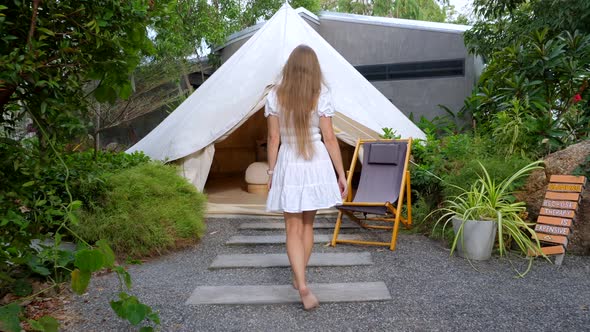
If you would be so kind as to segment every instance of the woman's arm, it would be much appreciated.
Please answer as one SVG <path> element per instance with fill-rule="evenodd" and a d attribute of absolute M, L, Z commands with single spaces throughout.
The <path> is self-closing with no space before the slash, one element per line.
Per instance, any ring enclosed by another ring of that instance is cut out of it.
<path fill-rule="evenodd" d="M 332 121 L 331 117 L 325 117 L 320 117 L 319 125 L 326 148 L 329 154 L 336 171 L 338 179 L 338 183 L 341 190 L 342 197 L 345 197 L 347 193 L 346 182 L 346 178 L 344 170 L 343 165 L 341 154 L 338 142 L 332 126 Z"/>
<path fill-rule="evenodd" d="M 268 134 L 267 143 L 267 158 L 269 165 L 269 169 L 274 171 L 278 155 L 278 151 L 280 143 L 280 133 L 279 120 L 278 116 L 271 115 L 267 117 Z M 272 179 L 271 175 L 269 183 L 269 190 L 270 188 Z"/>

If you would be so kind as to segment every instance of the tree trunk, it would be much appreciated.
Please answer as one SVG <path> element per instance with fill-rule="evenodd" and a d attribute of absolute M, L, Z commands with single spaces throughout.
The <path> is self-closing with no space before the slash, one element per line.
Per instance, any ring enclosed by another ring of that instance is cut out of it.
<path fill-rule="evenodd" d="M 186 64 L 183 59 L 183 61 L 181 61 L 182 65 L 182 75 L 184 79 L 186 85 L 189 92 L 189 96 L 194 90 L 194 89 L 190 83 L 190 81 L 188 75 L 191 73 L 188 73 L 188 70 Z"/>
<path fill-rule="evenodd" d="M 100 119 L 101 105 L 99 104 L 98 103 L 95 118 L 94 135 L 94 160 L 96 161 L 98 156 L 98 152 L 100 147 Z"/>

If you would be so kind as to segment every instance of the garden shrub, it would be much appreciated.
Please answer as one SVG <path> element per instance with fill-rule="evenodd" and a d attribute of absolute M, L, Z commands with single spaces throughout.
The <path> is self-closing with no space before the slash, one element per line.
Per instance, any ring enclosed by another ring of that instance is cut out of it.
<path fill-rule="evenodd" d="M 52 150 L 40 149 L 37 137 L 17 141 L 7 138 L 0 138 L 0 180 L 0 295 L 4 295 L 15 281 L 35 276 L 47 277 L 52 273 L 54 280 L 60 280 L 62 273 L 66 273 L 73 260 L 70 252 L 48 248 L 38 252 L 31 246 L 31 241 L 36 239 L 40 240 L 53 239 L 60 226 L 63 233 L 63 224 L 67 217 L 71 219 L 71 212 L 81 206 L 90 207 L 95 204 L 95 196 L 100 196 L 105 189 L 104 182 L 107 174 L 147 162 L 149 158 L 140 153 L 130 154 L 88 151 L 82 152 L 73 152 L 59 146 Z M 65 236 L 63 240 L 72 239 Z M 65 226 L 71 226 L 68 221 Z"/>
<path fill-rule="evenodd" d="M 80 214 L 80 224 L 75 228 L 81 237 L 90 242 L 94 242 L 100 239 L 105 239 L 119 256 L 137 257 L 161 253 L 195 241 L 203 234 L 205 227 L 203 219 L 206 199 L 204 194 L 198 192 L 194 186 L 177 174 L 176 167 L 154 163 L 147 163 L 116 173 L 108 177 L 107 184 L 108 189 L 102 196 L 94 209 L 84 209 Z"/>
<path fill-rule="evenodd" d="M 445 197 L 457 196 L 461 191 L 459 188 L 465 189 L 475 182 L 481 174 L 481 169 L 478 169 L 480 161 L 484 165 L 490 176 L 498 182 L 498 183 L 507 178 L 526 165 L 531 162 L 527 158 L 515 156 L 504 157 L 502 156 L 493 155 L 484 158 L 465 160 L 461 167 L 451 171 L 444 176 L 443 191 Z M 524 184 L 526 178 L 514 183 L 512 189 L 520 187 Z"/>
<path fill-rule="evenodd" d="M 426 213 L 438 208 L 442 201 L 458 194 L 461 188 L 466 189 L 478 178 L 480 168 L 478 162 L 484 164 L 491 176 L 500 182 L 531 161 L 527 158 L 517 154 L 507 155 L 498 145 L 497 140 L 485 135 L 478 135 L 471 132 L 450 134 L 438 137 L 432 134 L 432 130 L 427 130 L 427 139 L 417 142 L 413 146 L 414 165 L 412 165 L 412 186 L 414 219 L 419 230 L 425 233 L 431 233 L 436 216 L 431 216 L 425 221 Z M 517 188 L 525 183 L 514 183 Z"/>

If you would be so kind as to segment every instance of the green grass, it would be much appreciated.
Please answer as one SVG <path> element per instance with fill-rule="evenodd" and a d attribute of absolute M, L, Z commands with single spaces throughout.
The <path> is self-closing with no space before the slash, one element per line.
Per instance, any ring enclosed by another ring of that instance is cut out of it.
<path fill-rule="evenodd" d="M 107 181 L 108 189 L 94 210 L 86 210 L 81 213 L 80 223 L 75 229 L 83 239 L 92 243 L 100 239 L 106 239 L 119 257 L 138 257 L 156 255 L 196 242 L 202 235 L 205 230 L 204 217 L 206 198 L 204 194 L 198 192 L 194 186 L 177 174 L 176 168 L 156 163 L 148 163 L 125 170 L 110 176 Z"/>

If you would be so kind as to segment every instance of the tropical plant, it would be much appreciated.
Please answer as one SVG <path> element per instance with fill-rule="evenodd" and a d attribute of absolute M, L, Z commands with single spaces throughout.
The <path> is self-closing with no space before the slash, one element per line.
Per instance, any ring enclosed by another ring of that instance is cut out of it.
<path fill-rule="evenodd" d="M 508 153 L 525 153 L 535 158 L 587 138 L 590 113 L 590 96 L 588 88 L 590 71 L 590 2 L 583 0 L 560 1 L 544 0 L 476 0 L 473 7 L 479 18 L 473 28 L 465 33 L 466 44 L 470 51 L 483 57 L 487 64 L 476 87 L 466 103 L 466 108 L 472 113 L 477 130 L 481 133 L 508 135 L 501 138 L 502 148 Z M 516 120 L 512 121 L 507 115 L 518 112 Z"/>
<path fill-rule="evenodd" d="M 453 217 L 462 220 L 461 225 L 453 240 L 451 247 L 451 254 L 455 251 L 458 241 L 462 241 L 465 222 L 469 220 L 497 221 L 498 252 L 501 256 L 505 255 L 511 243 L 514 243 L 522 254 L 526 255 L 531 252 L 538 252 L 540 247 L 538 239 L 530 237 L 534 234 L 534 230 L 530 227 L 531 223 L 526 222 L 523 218 L 526 208 L 524 202 L 516 202 L 514 196 L 514 184 L 520 179 L 525 177 L 534 170 L 542 168 L 542 161 L 537 161 L 527 165 L 499 183 L 489 174 L 484 165 L 480 163 L 482 173 L 477 180 L 467 189 L 460 188 L 461 194 L 445 201 L 443 207 L 432 212 L 442 214 L 436 223 L 443 222 L 443 230 Z M 529 270 L 531 265 L 532 260 L 529 264 Z"/>
<path fill-rule="evenodd" d="M 401 135 L 400 134 L 396 134 L 396 130 L 395 130 L 391 128 L 382 128 L 383 132 L 384 133 L 380 135 L 380 138 L 387 139 L 400 139 L 401 137 Z"/>
<path fill-rule="evenodd" d="M 477 129 L 481 132 L 508 135 L 502 138 L 508 151 L 513 154 L 523 150 L 536 157 L 548 152 L 541 142 L 547 142 L 551 150 L 558 149 L 588 137 L 588 121 L 590 117 L 590 108 L 588 90 L 588 83 L 590 68 L 590 35 L 583 35 L 577 32 L 573 34 L 566 32 L 555 38 L 549 39 L 547 29 L 535 33 L 528 38 L 526 44 L 507 47 L 495 53 L 466 104 L 473 115 Z"/>

